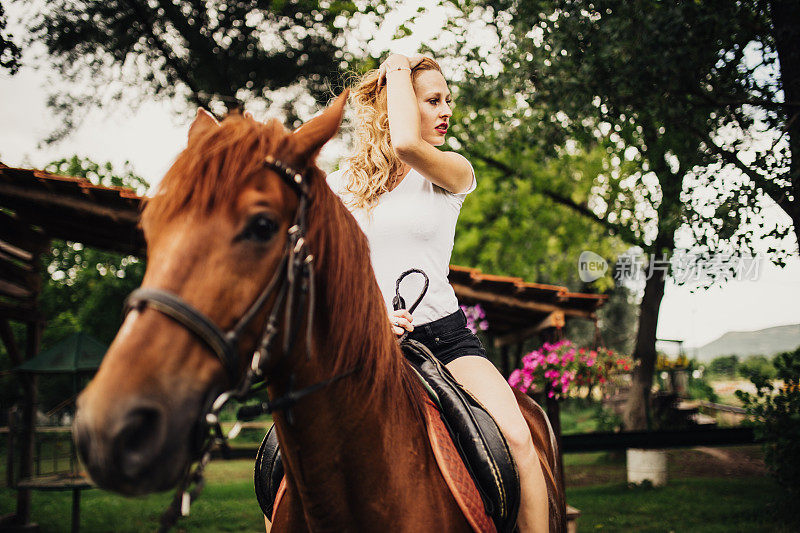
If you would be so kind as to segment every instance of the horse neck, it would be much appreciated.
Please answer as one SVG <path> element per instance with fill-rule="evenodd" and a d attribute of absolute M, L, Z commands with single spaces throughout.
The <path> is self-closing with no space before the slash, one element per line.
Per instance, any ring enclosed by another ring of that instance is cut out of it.
<path fill-rule="evenodd" d="M 309 219 L 317 219 L 307 235 L 317 260 L 315 276 L 319 294 L 316 306 L 312 360 L 295 366 L 295 389 L 350 371 L 354 373 L 306 397 L 292 409 L 291 424 L 285 413 L 276 413 L 275 418 L 289 479 L 302 498 L 306 520 L 318 515 L 320 520 L 341 523 L 348 508 L 347 502 L 332 503 L 332 498 L 373 497 L 376 490 L 396 490 L 392 479 L 407 480 L 417 466 L 398 460 L 398 446 L 420 449 L 424 437 L 420 384 L 405 364 L 387 319 L 387 313 L 372 271 L 366 240 L 353 219 L 324 183 L 325 190 L 317 197 Z M 425 461 L 421 453 L 412 460 Z M 370 468 L 362 468 L 366 460 Z"/>

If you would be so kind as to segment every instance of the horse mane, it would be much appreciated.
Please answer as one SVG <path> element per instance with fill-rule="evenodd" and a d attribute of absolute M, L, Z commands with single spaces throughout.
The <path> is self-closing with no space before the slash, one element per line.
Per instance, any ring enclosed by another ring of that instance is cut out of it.
<path fill-rule="evenodd" d="M 189 212 L 208 213 L 218 207 L 230 206 L 244 187 L 259 179 L 264 179 L 264 156 L 274 152 L 290 133 L 281 123 L 274 119 L 265 124 L 256 121 L 250 117 L 235 114 L 229 116 L 216 128 L 212 128 L 190 141 L 163 178 L 155 195 L 146 202 L 142 216 L 142 227 L 164 223 L 176 215 Z"/>
<path fill-rule="evenodd" d="M 387 318 L 387 313 L 372 269 L 367 239 L 350 213 L 328 186 L 324 174 L 312 160 L 307 169 L 310 185 L 307 240 L 314 256 L 318 291 L 315 314 L 316 330 L 326 332 L 325 346 L 338 347 L 337 354 L 325 354 L 335 374 L 358 368 L 357 377 L 339 382 L 343 400 L 356 399 L 361 402 L 388 401 L 396 404 L 400 394 L 409 398 L 411 410 L 423 418 L 422 388 L 413 372 L 405 364 Z M 156 228 L 177 215 L 202 214 L 230 207 L 245 188 L 265 178 L 264 157 L 269 154 L 294 160 L 297 147 L 292 147 L 292 133 L 275 119 L 265 123 L 239 115 L 230 115 L 220 125 L 192 140 L 178 157 L 163 179 L 156 194 L 146 203 L 142 216 L 142 226 Z M 286 195 L 294 194 L 285 184 Z"/>
<path fill-rule="evenodd" d="M 325 296 L 326 300 L 320 309 L 327 309 L 327 315 L 319 318 L 332 323 L 326 328 L 331 334 L 326 341 L 341 348 L 335 359 L 334 372 L 338 374 L 354 368 L 361 368 L 360 375 L 349 383 L 365 382 L 369 384 L 367 397 L 359 401 L 389 400 L 395 406 L 401 392 L 411 400 L 411 406 L 422 420 L 424 416 L 422 399 L 423 390 L 418 378 L 404 361 L 387 317 L 387 313 L 371 264 L 368 241 L 350 212 L 328 186 L 323 172 L 313 166 L 312 199 L 309 215 L 309 241 L 317 258 L 319 282 L 326 287 Z M 352 386 L 344 388 L 345 396 L 364 393 Z M 343 271 L 351 274 L 343 277 Z"/>

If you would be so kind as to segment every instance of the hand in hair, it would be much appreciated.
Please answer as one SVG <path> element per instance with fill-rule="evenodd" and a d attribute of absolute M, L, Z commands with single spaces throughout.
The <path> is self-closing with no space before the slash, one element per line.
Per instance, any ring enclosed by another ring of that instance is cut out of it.
<path fill-rule="evenodd" d="M 399 70 L 406 70 L 410 71 L 423 61 L 424 55 L 416 54 L 409 57 L 401 54 L 392 54 L 385 60 L 381 64 L 379 68 L 378 87 L 382 86 L 386 81 L 386 75 L 391 72 Z"/>

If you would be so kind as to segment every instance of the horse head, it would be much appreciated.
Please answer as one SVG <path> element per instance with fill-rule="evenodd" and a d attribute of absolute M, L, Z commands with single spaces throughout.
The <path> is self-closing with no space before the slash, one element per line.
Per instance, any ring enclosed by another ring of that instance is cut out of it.
<path fill-rule="evenodd" d="M 325 186 L 323 173 L 314 164 L 319 150 L 338 131 L 346 98 L 344 93 L 327 110 L 292 133 L 275 120 L 263 125 L 248 116 L 233 115 L 220 123 L 201 108 L 189 131 L 187 148 L 180 154 L 143 211 L 141 223 L 147 244 L 147 268 L 141 289 L 132 295 L 133 302 L 97 373 L 79 397 L 73 435 L 88 472 L 100 487 L 131 495 L 163 490 L 176 484 L 196 457 L 207 430 L 203 416 L 221 392 L 235 388 L 247 369 L 263 335 L 266 318 L 277 304 L 279 291 L 265 292 L 271 281 L 287 282 L 278 275 L 287 263 L 287 255 L 297 248 L 292 232 L 304 202 Z M 293 354 L 280 353 L 282 349 L 297 351 L 302 342 L 292 348 L 279 342 L 270 347 L 272 357 L 260 366 L 266 371 Z M 219 331 L 228 344 L 220 349 L 211 338 Z M 206 333 L 194 327 L 193 321 L 208 322 Z M 281 312 L 279 330 L 287 319 Z M 164 300 L 178 301 L 171 309 Z M 183 309 L 189 318 L 175 316 Z"/>

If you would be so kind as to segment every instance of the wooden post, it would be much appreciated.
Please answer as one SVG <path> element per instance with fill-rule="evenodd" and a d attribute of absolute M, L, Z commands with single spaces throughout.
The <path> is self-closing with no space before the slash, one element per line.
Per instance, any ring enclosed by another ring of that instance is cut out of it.
<path fill-rule="evenodd" d="M 497 367 L 496 354 L 495 336 L 491 329 L 486 332 L 487 344 L 485 347 L 487 351 L 487 355 L 492 363 Z"/>
<path fill-rule="evenodd" d="M 510 363 L 509 351 L 509 347 L 507 344 L 500 347 L 501 358 L 502 373 L 505 378 L 508 378 L 511 372 Z"/>
<path fill-rule="evenodd" d="M 35 374 L 25 372 L 20 374 L 22 380 L 24 399 L 20 440 L 20 452 L 19 475 L 20 479 L 30 478 L 33 470 L 34 440 L 37 395 Z M 31 506 L 31 489 L 18 489 L 17 508 L 17 524 L 26 525 L 30 522 Z M 41 324 L 37 322 L 28 322 L 27 327 L 27 359 L 33 358 L 39 351 Z"/>
<path fill-rule="evenodd" d="M 515 347 L 514 354 L 514 361 L 513 366 L 515 369 L 521 367 L 521 363 L 523 348 L 523 342 L 519 342 Z"/>
<path fill-rule="evenodd" d="M 72 501 L 72 510 L 71 533 L 78 533 L 80 528 L 80 497 L 81 489 L 73 488 Z"/>
<path fill-rule="evenodd" d="M 17 430 L 17 410 L 11 407 L 8 411 L 9 428 L 8 437 L 7 464 L 7 477 L 6 486 L 12 488 L 16 486 L 15 473 L 15 454 L 16 444 L 15 433 Z"/>

